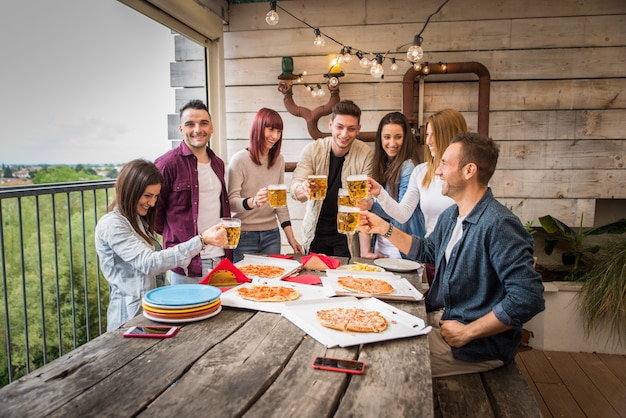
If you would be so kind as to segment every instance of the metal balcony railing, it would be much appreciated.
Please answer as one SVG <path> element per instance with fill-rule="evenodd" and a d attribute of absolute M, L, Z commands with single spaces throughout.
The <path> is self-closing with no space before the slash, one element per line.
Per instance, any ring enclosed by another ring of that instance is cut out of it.
<path fill-rule="evenodd" d="M 0 298 L 0 327 L 2 343 L 0 350 L 0 387 L 59 357 L 105 332 L 106 309 L 108 305 L 108 284 L 101 275 L 94 243 L 94 229 L 98 219 L 105 214 L 114 193 L 114 180 L 100 180 L 69 183 L 0 187 Z"/>

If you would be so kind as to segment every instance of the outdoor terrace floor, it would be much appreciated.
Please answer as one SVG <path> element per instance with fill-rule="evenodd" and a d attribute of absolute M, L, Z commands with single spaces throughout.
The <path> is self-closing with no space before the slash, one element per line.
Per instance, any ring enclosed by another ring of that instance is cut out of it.
<path fill-rule="evenodd" d="M 516 360 L 519 368 L 530 386 L 544 417 L 565 417 L 569 418 L 582 417 L 606 418 L 611 417 L 626 417 L 626 356 L 589 353 L 581 353 L 546 351 L 531 349 L 519 353 Z"/>

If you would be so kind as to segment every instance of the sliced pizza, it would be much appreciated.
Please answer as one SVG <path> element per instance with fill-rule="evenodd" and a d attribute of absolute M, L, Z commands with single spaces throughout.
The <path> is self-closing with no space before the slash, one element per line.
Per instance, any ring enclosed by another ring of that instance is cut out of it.
<path fill-rule="evenodd" d="M 322 326 L 342 331 L 348 331 L 368 333 L 379 333 L 385 330 L 388 325 L 387 321 L 378 311 L 370 311 L 354 307 L 352 308 L 334 308 L 317 311 L 316 314 L 318 320 Z"/>
<path fill-rule="evenodd" d="M 275 278 L 280 276 L 285 273 L 285 269 L 283 267 L 266 265 L 256 265 L 252 264 L 250 265 L 246 265 L 238 268 L 240 271 L 247 276 L 254 276 L 266 278 Z"/>
<path fill-rule="evenodd" d="M 290 287 L 262 285 L 256 285 L 252 286 L 239 288 L 237 291 L 240 297 L 244 299 L 260 302 L 283 302 L 295 300 L 300 297 L 300 292 Z"/>
<path fill-rule="evenodd" d="M 382 279 L 368 278 L 364 278 L 349 276 L 338 277 L 337 281 L 338 285 L 348 290 L 359 293 L 372 294 L 388 294 L 393 293 L 394 289 L 390 283 Z"/>

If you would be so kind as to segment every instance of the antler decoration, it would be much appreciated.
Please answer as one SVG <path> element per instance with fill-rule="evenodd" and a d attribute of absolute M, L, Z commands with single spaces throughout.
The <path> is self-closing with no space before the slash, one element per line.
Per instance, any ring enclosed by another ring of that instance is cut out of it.
<path fill-rule="evenodd" d="M 303 118 L 307 123 L 307 128 L 310 135 L 314 139 L 325 137 L 330 135 L 330 133 L 324 133 L 320 131 L 317 125 L 320 118 L 331 113 L 334 105 L 340 101 L 339 88 L 339 84 L 332 86 L 328 82 L 327 84 L 330 94 L 329 100 L 325 105 L 319 106 L 312 110 L 296 104 L 293 97 L 292 84 L 290 81 L 280 81 L 278 85 L 278 90 L 284 95 L 283 100 L 284 105 L 287 111 L 294 116 Z"/>

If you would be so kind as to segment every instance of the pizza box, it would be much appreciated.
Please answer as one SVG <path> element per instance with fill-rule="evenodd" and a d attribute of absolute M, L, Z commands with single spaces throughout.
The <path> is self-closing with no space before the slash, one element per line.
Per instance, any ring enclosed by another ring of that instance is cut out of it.
<path fill-rule="evenodd" d="M 302 264 L 298 261 L 266 256 L 245 254 L 244 259 L 234 264 L 238 268 L 249 265 L 267 265 L 285 268 L 285 272 L 280 276 L 270 279 L 263 277 L 251 275 L 247 275 L 253 282 L 260 283 L 269 283 L 269 282 L 281 280 L 292 275 L 297 272 L 302 268 Z"/>
<path fill-rule="evenodd" d="M 327 297 L 337 296 L 372 297 L 380 299 L 390 300 L 419 301 L 424 299 L 423 294 L 418 291 L 407 279 L 389 272 L 342 271 L 330 270 L 326 270 L 327 277 L 320 277 Z M 338 283 L 338 277 L 351 276 L 357 278 L 373 278 L 387 281 L 395 290 L 389 294 L 373 294 L 361 293 L 341 287 Z"/>
<path fill-rule="evenodd" d="M 239 308 L 250 309 L 260 311 L 282 314 L 288 305 L 300 301 L 317 300 L 325 298 L 324 291 L 321 286 L 317 286 L 294 283 L 286 282 L 272 282 L 268 285 L 274 285 L 288 287 L 292 288 L 298 291 L 301 295 L 299 299 L 293 301 L 283 302 L 261 302 L 244 299 L 239 296 L 237 289 L 244 287 L 253 287 L 254 283 L 246 283 L 228 290 L 221 294 L 221 304 L 224 306 Z"/>
<path fill-rule="evenodd" d="M 358 299 L 354 297 L 341 297 L 313 300 L 291 301 L 282 315 L 289 320 L 317 341 L 329 348 L 338 346 L 343 347 L 416 336 L 427 334 L 432 329 L 423 320 L 375 298 Z M 379 333 L 345 332 L 325 327 L 320 324 L 316 316 L 317 310 L 336 308 L 349 308 L 353 307 L 377 311 L 388 320 L 388 328 Z"/>

